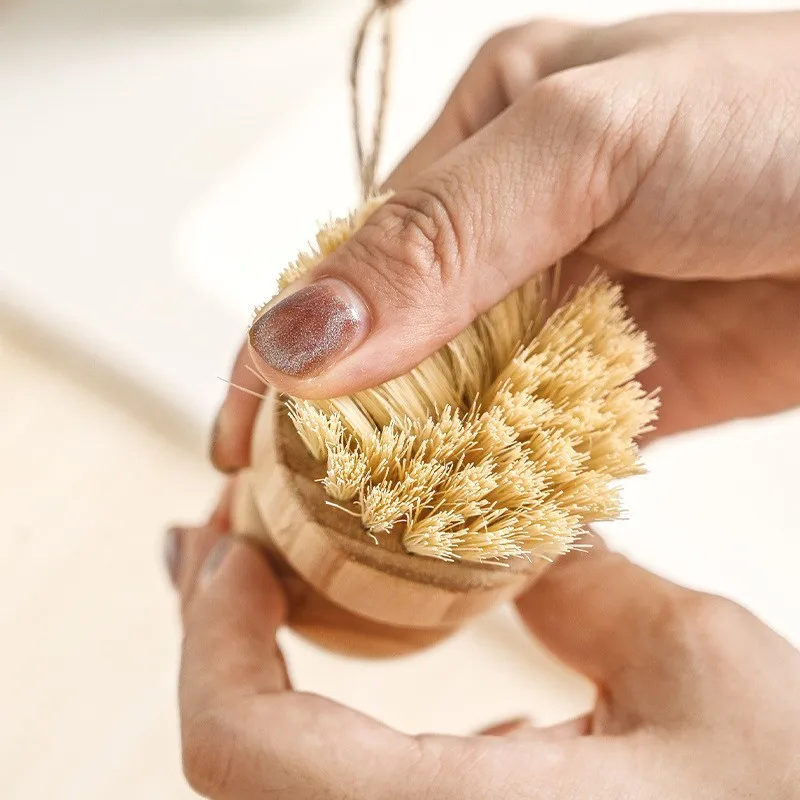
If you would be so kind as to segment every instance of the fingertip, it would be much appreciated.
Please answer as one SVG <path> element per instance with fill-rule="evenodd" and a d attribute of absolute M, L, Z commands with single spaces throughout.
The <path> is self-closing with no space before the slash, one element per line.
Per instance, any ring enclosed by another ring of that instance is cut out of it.
<path fill-rule="evenodd" d="M 237 354 L 232 371 L 227 392 L 212 428 L 209 446 L 209 454 L 212 465 L 219 471 L 225 474 L 231 474 L 248 466 L 250 458 L 250 439 L 257 414 L 266 389 L 266 381 L 251 356 L 249 344 L 246 340 Z"/>
<path fill-rule="evenodd" d="M 358 348 L 370 333 L 372 326 L 372 312 L 365 301 L 346 279 L 347 275 L 335 278 L 323 273 L 297 282 L 285 290 L 261 312 L 250 328 L 248 335 L 249 355 L 258 373 L 279 390 L 293 394 L 302 394 L 296 390 L 308 383 L 325 383 L 329 372 L 343 359 Z"/>
<path fill-rule="evenodd" d="M 249 440 L 260 403 L 260 399 L 246 395 L 242 397 L 234 395 L 243 391 L 232 385 L 215 420 L 212 430 L 209 447 L 209 455 L 212 466 L 223 475 L 231 475 L 249 466 Z"/>
<path fill-rule="evenodd" d="M 210 526 L 176 528 L 172 529 L 177 538 L 180 555 L 175 573 L 175 579 L 174 584 L 181 599 L 181 607 L 185 611 L 192 599 L 203 563 L 219 541 L 226 537 L 222 531 Z"/>
<path fill-rule="evenodd" d="M 251 609 L 261 625 L 266 625 L 272 633 L 285 623 L 288 613 L 288 604 L 282 588 L 265 555 L 256 544 L 241 536 L 226 536 L 218 539 L 207 552 L 197 573 L 195 594 L 198 603 L 205 602 L 213 603 L 218 608 L 229 607 L 233 614 L 250 616 Z"/>

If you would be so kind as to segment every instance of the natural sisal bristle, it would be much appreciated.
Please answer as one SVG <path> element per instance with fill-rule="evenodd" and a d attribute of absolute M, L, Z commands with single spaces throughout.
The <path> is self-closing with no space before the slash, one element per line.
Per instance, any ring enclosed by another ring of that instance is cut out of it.
<path fill-rule="evenodd" d="M 578 290 L 570 300 L 547 316 L 546 279 L 535 279 L 476 320 L 465 332 L 409 373 L 371 390 L 327 401 L 288 400 L 289 413 L 311 456 L 327 463 L 326 492 L 336 503 L 347 504 L 360 516 L 365 529 L 377 542 L 389 530 L 399 530 L 407 552 L 440 559 L 503 563 L 508 558 L 553 558 L 569 549 L 587 522 L 614 519 L 621 511 L 616 480 L 641 472 L 636 440 L 655 420 L 658 403 L 634 378 L 654 360 L 649 342 L 625 314 L 620 288 L 600 276 Z M 335 220 L 318 233 L 316 250 L 300 255 L 280 278 L 283 289 L 347 240 L 383 200 L 378 197 L 350 218 Z"/>

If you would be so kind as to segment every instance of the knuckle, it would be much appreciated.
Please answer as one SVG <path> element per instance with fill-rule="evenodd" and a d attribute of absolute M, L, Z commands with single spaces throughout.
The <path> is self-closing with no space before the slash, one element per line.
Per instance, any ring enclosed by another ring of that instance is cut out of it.
<path fill-rule="evenodd" d="M 225 791 L 230 779 L 232 769 L 234 740 L 223 718 L 218 713 L 204 713 L 183 724 L 181 737 L 183 773 L 190 787 L 204 797 L 215 798 Z"/>
<path fill-rule="evenodd" d="M 452 210 L 453 202 L 449 192 L 429 190 L 408 190 L 393 196 L 352 241 L 359 249 L 357 256 L 368 265 L 394 299 L 409 307 L 430 309 L 431 302 L 443 298 L 445 292 L 457 284 L 464 264 L 459 226 Z"/>
<path fill-rule="evenodd" d="M 609 221 L 625 199 L 620 193 L 616 180 L 621 168 L 636 156 L 637 139 L 636 134 L 640 100 L 636 92 L 629 92 L 612 80 L 601 67 L 590 65 L 550 76 L 539 82 L 533 90 L 537 97 L 536 107 L 549 123 L 548 137 L 557 160 L 568 173 L 568 179 L 564 183 L 564 191 L 573 194 L 569 199 L 581 208 L 583 217 L 589 221 L 589 232 Z"/>
<path fill-rule="evenodd" d="M 533 56 L 539 45 L 549 42 L 563 36 L 565 32 L 573 30 L 573 26 L 553 18 L 539 18 L 517 25 L 507 27 L 496 32 L 485 41 L 478 51 L 475 61 L 492 62 L 505 58 L 509 50 L 523 51 Z"/>
<path fill-rule="evenodd" d="M 555 20 L 542 19 L 500 31 L 487 40 L 476 56 L 475 63 L 481 72 L 492 74 L 504 105 L 511 105 L 537 77 L 537 67 L 547 43 L 553 39 L 562 28 Z"/>
<path fill-rule="evenodd" d="M 495 62 L 497 58 L 502 58 L 504 52 L 508 46 L 516 44 L 520 40 L 520 36 L 523 26 L 515 26 L 500 30 L 493 34 L 480 46 L 474 62 L 491 63 Z"/>

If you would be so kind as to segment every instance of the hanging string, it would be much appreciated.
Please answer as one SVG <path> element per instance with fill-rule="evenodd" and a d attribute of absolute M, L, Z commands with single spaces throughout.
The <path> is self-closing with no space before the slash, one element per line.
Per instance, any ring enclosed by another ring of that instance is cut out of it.
<path fill-rule="evenodd" d="M 375 194 L 377 189 L 376 178 L 382 143 L 387 110 L 391 63 L 393 52 L 393 32 L 394 10 L 401 0 L 373 0 L 373 4 L 364 17 L 357 32 L 353 54 L 350 77 L 352 96 L 352 110 L 357 162 L 362 192 L 362 199 L 366 200 Z M 374 20 L 381 22 L 380 63 L 378 77 L 378 101 L 373 122 L 371 146 L 366 147 L 362 130 L 362 118 L 360 98 L 360 77 L 363 53 L 368 32 Z"/>

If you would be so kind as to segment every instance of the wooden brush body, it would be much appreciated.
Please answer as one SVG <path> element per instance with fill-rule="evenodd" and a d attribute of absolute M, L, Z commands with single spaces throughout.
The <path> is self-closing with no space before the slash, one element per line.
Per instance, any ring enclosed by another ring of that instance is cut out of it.
<path fill-rule="evenodd" d="M 331 505 L 320 481 L 326 468 L 308 453 L 276 393 L 270 392 L 262 407 L 253 438 L 251 468 L 238 477 L 234 514 L 234 530 L 257 540 L 270 552 L 290 596 L 292 610 L 289 625 L 301 634 L 332 650 L 364 656 L 390 656 L 415 651 L 445 638 L 465 622 L 522 592 L 542 570 L 546 561 L 517 559 L 502 565 L 443 561 L 407 554 L 397 533 L 385 534 L 378 544 L 363 528 L 359 518 Z"/>
<path fill-rule="evenodd" d="M 558 297 L 556 275 L 537 275 L 476 319 L 460 334 L 404 375 L 348 396 L 312 401 L 289 397 L 288 406 L 272 391 L 263 404 L 252 442 L 252 467 L 239 478 L 235 520 L 237 531 L 259 539 L 270 551 L 291 594 L 292 627 L 329 647 L 363 655 L 390 655 L 417 649 L 444 638 L 468 620 L 521 593 L 551 561 L 574 547 L 585 524 L 618 518 L 621 508 L 617 480 L 642 472 L 635 439 L 651 427 L 659 403 L 635 379 L 654 359 L 651 345 L 626 314 L 621 288 L 598 274 L 566 297 Z M 305 277 L 363 226 L 385 198 L 372 198 L 359 211 L 321 227 L 315 246 L 292 262 L 278 280 L 281 292 Z M 254 326 L 276 298 L 257 310 Z"/>

